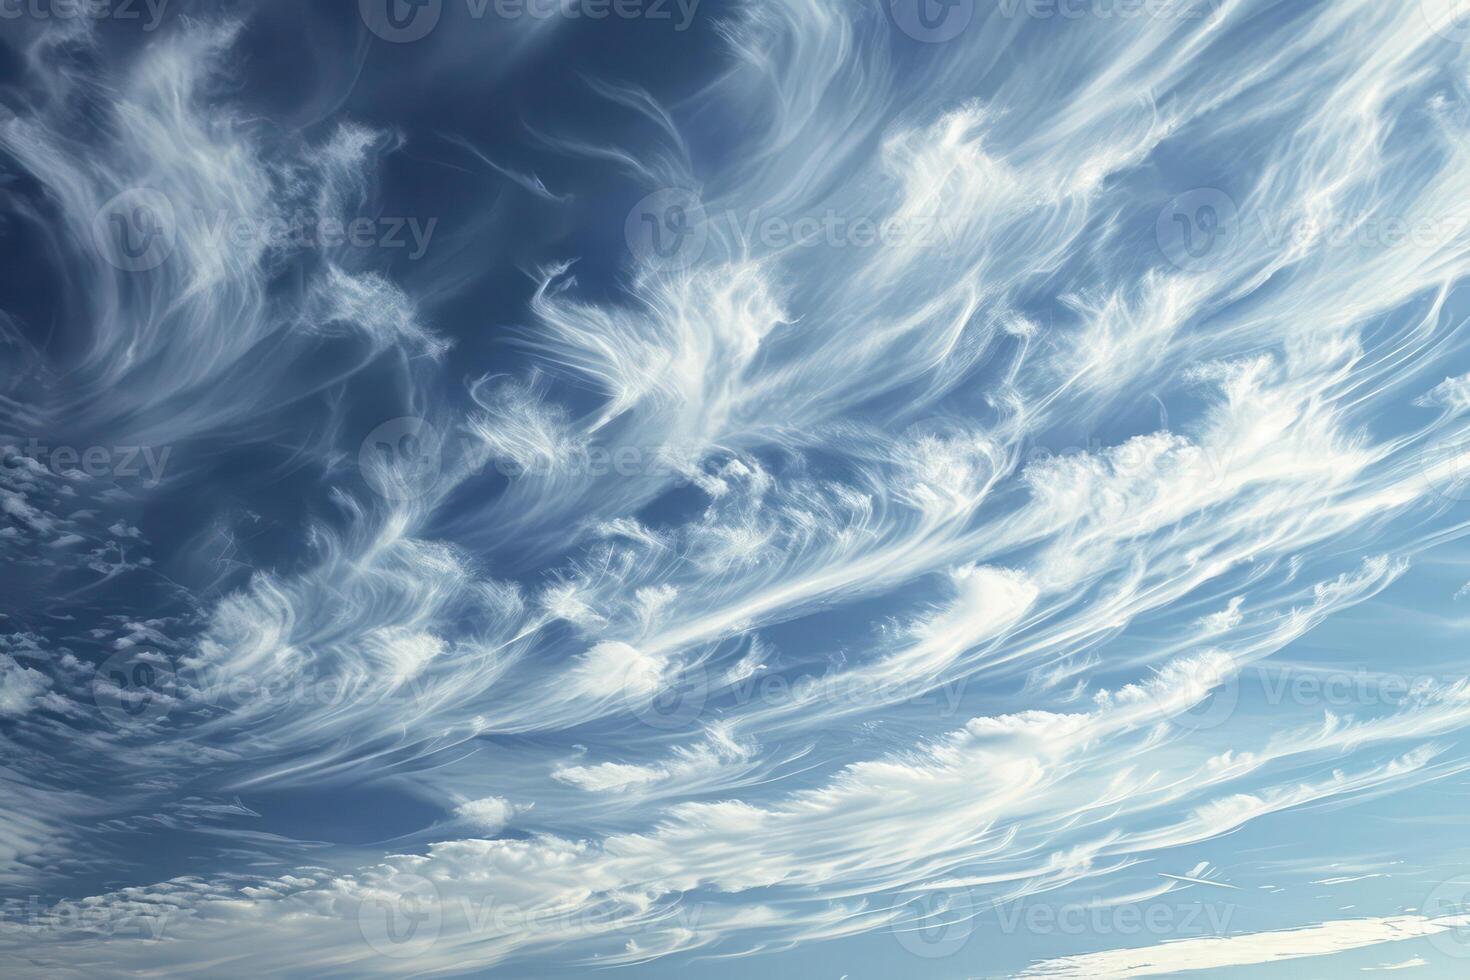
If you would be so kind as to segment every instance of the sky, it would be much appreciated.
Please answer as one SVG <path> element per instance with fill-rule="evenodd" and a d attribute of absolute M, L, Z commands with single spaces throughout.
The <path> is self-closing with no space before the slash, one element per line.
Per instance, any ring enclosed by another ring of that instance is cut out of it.
<path fill-rule="evenodd" d="M 987 978 L 1465 976 L 1470 969 L 1470 659 L 1470 202 L 1470 3 L 1426 0 L 0 0 L 0 974 L 8 978 L 283 977 Z"/>

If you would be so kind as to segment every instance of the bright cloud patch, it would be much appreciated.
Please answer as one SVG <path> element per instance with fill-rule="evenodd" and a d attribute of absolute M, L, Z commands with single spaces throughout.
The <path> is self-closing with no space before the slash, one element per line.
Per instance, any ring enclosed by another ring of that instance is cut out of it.
<path fill-rule="evenodd" d="M 1265 967 L 1457 975 L 1470 954 L 1462 792 L 1470 765 L 1465 546 L 1470 498 L 1470 30 L 1457 3 L 1320 0 L 1157 3 L 713 0 L 547 6 L 392 0 L 195 3 L 9 5 L 0 12 L 0 928 L 6 977 L 572 975 L 626 966 L 651 975 L 809 973 L 814 955 L 837 977 L 1249 975 Z"/>

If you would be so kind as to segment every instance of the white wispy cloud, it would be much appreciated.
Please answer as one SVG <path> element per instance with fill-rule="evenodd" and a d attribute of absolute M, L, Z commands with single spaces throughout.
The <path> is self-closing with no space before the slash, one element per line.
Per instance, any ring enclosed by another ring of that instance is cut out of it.
<path fill-rule="evenodd" d="M 1370 703 L 1261 702 L 1271 662 L 1353 609 L 1364 619 L 1468 532 L 1455 511 L 1469 421 L 1460 279 L 1470 273 L 1465 50 L 1408 5 L 1224 0 L 1200 18 L 1041 18 L 976 4 L 971 27 L 941 45 L 906 38 L 896 12 L 828 0 L 772 0 L 723 10 L 698 75 L 654 87 L 589 78 L 587 120 L 529 107 L 506 146 L 349 118 L 365 101 L 333 93 L 326 119 L 278 121 L 255 94 L 250 44 L 272 11 L 181 18 L 140 48 L 115 54 L 96 25 L 15 23 L 15 94 L 0 113 L 4 208 L 60 272 L 55 317 L 0 317 L 0 719 L 0 882 L 50 896 L 0 923 L 0 948 L 23 974 L 364 975 L 633 964 L 705 950 L 737 955 L 889 928 L 918 931 L 904 903 L 963 893 L 978 908 L 1106 880 L 1114 906 L 1188 889 L 1276 896 L 1251 880 L 1251 860 L 1167 853 L 1231 840 L 1263 819 L 1403 793 L 1465 772 L 1470 680 L 1441 672 Z M 1403 913 L 1049 958 L 1031 976 L 1131 976 L 1247 966 L 1444 934 L 1455 919 Z M 408 223 L 413 249 L 456 245 L 413 271 L 359 250 L 248 234 L 308 208 L 339 221 L 381 212 L 404 167 L 425 190 L 469 172 L 480 211 Z M 583 255 L 608 235 L 562 232 L 608 211 L 609 181 L 681 201 L 681 254 Z M 1352 855 L 1280 870 L 1283 882 L 1363 888 L 1357 908 L 1390 908 L 1388 863 Z M 137 450 L 150 481 L 88 474 L 86 457 L 25 448 L 34 433 Z M 279 794 L 322 795 L 312 812 L 382 821 L 382 840 L 349 844 L 273 813 Z M 108 214 L 168 237 L 157 263 L 105 249 Z M 554 26 L 513 27 L 502 71 L 560 40 Z M 468 290 L 514 266 L 521 294 L 492 311 Z M 141 846 L 162 832 L 191 834 L 188 873 Z M 485 60 L 448 21 L 419 52 Z M 375 76 L 377 41 L 354 34 L 347 88 Z M 1323 671 L 1382 655 L 1312 646 Z M 432 88 L 457 73 L 403 73 Z M 425 931 L 397 943 L 400 914 Z"/>
<path fill-rule="evenodd" d="M 1338 920 L 1296 929 L 1175 941 L 1144 948 L 1115 950 L 1043 961 L 1034 965 L 1023 975 L 1035 977 L 1122 977 L 1166 975 L 1173 973 L 1244 966 L 1322 956 L 1382 944 L 1426 937 L 1465 926 L 1468 920 L 1463 916 L 1433 919 L 1413 914 L 1375 918 Z M 1424 963 L 1416 958 L 1395 968 L 1402 968 Z"/>

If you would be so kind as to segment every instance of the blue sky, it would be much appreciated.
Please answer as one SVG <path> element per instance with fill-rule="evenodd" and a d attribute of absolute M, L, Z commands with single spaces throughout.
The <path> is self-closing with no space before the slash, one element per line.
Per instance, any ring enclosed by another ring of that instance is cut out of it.
<path fill-rule="evenodd" d="M 0 10 L 0 787 L 0 955 L 5 976 L 398 976 L 1023 977 L 1463 975 L 1470 960 L 1470 862 L 1462 827 L 1467 794 L 1470 373 L 1463 280 L 1470 271 L 1470 9 L 1455 0 L 758 0 L 363 0 L 359 2 L 23 1 Z"/>

